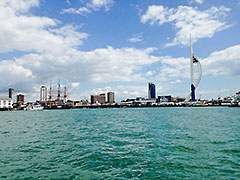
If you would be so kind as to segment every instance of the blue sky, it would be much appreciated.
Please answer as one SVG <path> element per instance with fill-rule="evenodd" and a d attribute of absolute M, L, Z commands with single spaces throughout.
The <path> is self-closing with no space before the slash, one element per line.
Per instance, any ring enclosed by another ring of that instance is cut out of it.
<path fill-rule="evenodd" d="M 199 58 L 203 68 L 203 77 L 197 89 L 197 97 L 208 99 L 229 95 L 239 91 L 240 77 L 240 26 L 239 22 L 240 0 L 232 0 L 228 1 L 222 0 L 184 0 L 180 1 L 154 0 L 128 0 L 124 1 L 110 0 L 17 0 L 1 0 L 0 5 L 0 83 L 0 96 L 6 96 L 9 87 L 13 87 L 16 93 L 24 93 L 29 101 L 39 99 L 39 89 L 41 85 L 57 84 L 58 79 L 68 86 L 69 98 L 77 100 L 82 99 L 89 99 L 90 95 L 111 91 L 115 92 L 117 101 L 138 96 L 147 97 L 147 82 L 154 82 L 157 87 L 157 95 L 169 95 L 185 97 L 189 94 L 190 88 L 189 55 L 189 34 L 192 34 L 194 54 Z"/>

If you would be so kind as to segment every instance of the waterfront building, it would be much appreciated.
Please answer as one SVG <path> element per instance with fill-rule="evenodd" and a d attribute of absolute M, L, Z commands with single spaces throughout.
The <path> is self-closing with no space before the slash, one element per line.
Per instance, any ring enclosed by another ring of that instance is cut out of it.
<path fill-rule="evenodd" d="M 102 95 L 101 93 L 98 97 L 98 102 L 101 104 L 105 104 L 106 102 L 106 98 L 104 92 Z"/>
<path fill-rule="evenodd" d="M 13 88 L 9 88 L 9 98 L 13 99 L 13 95 L 14 89 Z"/>
<path fill-rule="evenodd" d="M 47 87 L 45 86 L 41 86 L 40 89 L 40 102 L 46 102 L 47 100 Z"/>
<path fill-rule="evenodd" d="M 96 104 L 97 103 L 97 99 L 98 95 L 91 95 L 91 104 Z"/>
<path fill-rule="evenodd" d="M 100 103 L 101 104 L 105 104 L 106 102 L 105 94 L 103 92 L 102 94 L 96 95 L 91 95 L 91 104 L 96 104 Z"/>
<path fill-rule="evenodd" d="M 115 102 L 114 97 L 114 92 L 108 92 L 107 95 L 107 102 L 110 103 L 114 103 Z"/>
<path fill-rule="evenodd" d="M 90 103 L 86 100 L 81 100 L 82 106 L 88 106 L 89 104 Z"/>
<path fill-rule="evenodd" d="M 172 98 L 171 95 L 166 95 L 168 96 L 158 96 L 157 101 L 158 102 L 172 102 Z"/>
<path fill-rule="evenodd" d="M 12 108 L 13 106 L 12 107 L 13 102 L 12 98 L 0 98 L 0 108 Z"/>
<path fill-rule="evenodd" d="M 18 94 L 17 97 L 17 103 L 20 104 L 24 104 L 25 100 L 25 95 L 21 94 Z"/>
<path fill-rule="evenodd" d="M 155 99 L 156 97 L 156 91 L 155 84 L 152 83 L 148 83 L 148 99 Z"/>

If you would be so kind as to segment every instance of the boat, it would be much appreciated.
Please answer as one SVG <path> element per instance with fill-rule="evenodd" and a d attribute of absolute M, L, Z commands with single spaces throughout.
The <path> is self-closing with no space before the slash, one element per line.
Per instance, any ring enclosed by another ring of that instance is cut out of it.
<path fill-rule="evenodd" d="M 44 106 L 43 108 L 42 106 L 38 104 L 39 105 L 30 105 L 26 106 L 24 110 L 29 111 L 36 111 L 43 110 Z"/>

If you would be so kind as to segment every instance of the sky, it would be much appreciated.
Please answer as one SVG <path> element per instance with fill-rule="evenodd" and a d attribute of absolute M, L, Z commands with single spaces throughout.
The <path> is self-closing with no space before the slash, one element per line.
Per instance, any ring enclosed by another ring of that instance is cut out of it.
<path fill-rule="evenodd" d="M 45 85 L 49 88 L 51 82 L 56 94 L 58 79 L 62 84 L 67 86 L 69 98 L 74 100 L 89 99 L 91 94 L 105 93 L 109 91 L 115 92 L 116 101 L 138 97 L 148 97 L 147 85 L 150 81 L 156 85 L 157 95 L 171 95 L 177 97 L 186 97 L 190 92 L 190 72 L 189 61 L 190 51 L 189 34 L 192 38 L 194 55 L 197 56 L 202 66 L 203 75 L 200 83 L 196 91 L 196 98 L 209 99 L 231 95 L 240 90 L 240 25 L 239 21 L 240 15 L 240 0 L 179 0 L 81 0 L 0 0 L 0 97 L 7 96 L 9 87 L 14 88 L 14 94 L 25 93 L 27 102 L 39 99 L 40 85 Z"/>

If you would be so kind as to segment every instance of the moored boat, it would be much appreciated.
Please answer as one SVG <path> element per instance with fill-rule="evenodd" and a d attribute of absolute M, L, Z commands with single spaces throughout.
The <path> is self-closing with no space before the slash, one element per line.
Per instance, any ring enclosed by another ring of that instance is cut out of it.
<path fill-rule="evenodd" d="M 27 106 L 26 106 L 24 110 L 29 111 L 35 111 L 44 110 L 42 109 L 45 108 L 40 105 L 29 105 Z"/>

